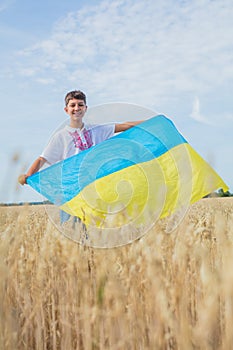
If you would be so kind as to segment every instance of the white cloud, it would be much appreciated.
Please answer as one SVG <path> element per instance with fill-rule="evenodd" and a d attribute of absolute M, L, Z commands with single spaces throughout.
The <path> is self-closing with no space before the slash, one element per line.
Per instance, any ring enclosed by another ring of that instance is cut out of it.
<path fill-rule="evenodd" d="M 190 113 L 190 117 L 194 120 L 200 123 L 213 126 L 218 127 L 222 126 L 223 122 L 226 128 L 228 123 L 231 127 L 233 126 L 232 121 L 233 123 L 233 114 L 223 111 L 219 114 L 215 113 L 211 113 L 207 115 L 204 115 L 201 111 L 201 105 L 199 97 L 195 97 L 193 103 L 192 108 L 192 112 Z"/>
<path fill-rule="evenodd" d="M 24 77 L 31 77 L 35 76 L 37 71 L 36 68 L 33 67 L 29 68 L 25 68 L 27 67 L 23 68 L 19 71 L 20 72 L 18 73 Z"/>
<path fill-rule="evenodd" d="M 198 97 L 195 97 L 193 104 L 193 108 L 190 116 L 195 120 L 202 123 L 209 124 L 213 124 L 211 123 L 210 123 L 206 117 L 201 114 L 200 109 L 200 102 Z"/>
<path fill-rule="evenodd" d="M 226 120 L 233 121 L 233 114 L 228 114 L 230 113 L 226 114 L 225 118 Z"/>
<path fill-rule="evenodd" d="M 208 93 L 233 79 L 232 40 L 233 31 L 232 27 L 233 9 L 231 0 L 214 1 L 204 0 L 200 2 L 192 1 L 183 1 L 178 3 L 171 0 L 161 1 L 149 0 L 145 3 L 131 0 L 117 0 L 110 2 L 105 0 L 97 6 L 85 6 L 77 12 L 71 12 L 54 25 L 52 35 L 46 40 L 24 50 L 25 57 L 21 57 L 21 65 L 36 66 L 39 78 L 44 75 L 57 85 L 65 81 L 70 84 L 87 89 L 89 94 L 96 94 L 108 100 L 114 97 L 115 99 L 124 97 L 132 102 L 143 97 L 143 103 L 147 104 L 154 100 L 155 104 L 162 101 L 169 101 L 183 93 L 193 96 Z"/>
<path fill-rule="evenodd" d="M 54 79 L 50 78 L 37 78 L 36 81 L 44 85 L 54 84 L 52 83 L 54 83 Z"/>

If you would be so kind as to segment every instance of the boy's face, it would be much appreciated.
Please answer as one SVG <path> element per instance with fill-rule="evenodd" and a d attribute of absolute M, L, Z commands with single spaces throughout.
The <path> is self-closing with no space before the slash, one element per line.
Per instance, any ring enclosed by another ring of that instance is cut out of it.
<path fill-rule="evenodd" d="M 77 99 L 73 98 L 74 99 L 70 99 L 67 105 L 64 109 L 66 113 L 70 116 L 71 121 L 76 122 L 82 121 L 82 119 L 84 116 L 87 109 L 87 107 L 84 101 L 82 100 Z"/>

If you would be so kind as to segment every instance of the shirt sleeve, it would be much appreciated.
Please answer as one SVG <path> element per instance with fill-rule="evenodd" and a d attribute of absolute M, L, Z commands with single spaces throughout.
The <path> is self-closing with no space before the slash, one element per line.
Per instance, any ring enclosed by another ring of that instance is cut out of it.
<path fill-rule="evenodd" d="M 41 155 L 41 157 L 45 158 L 46 160 L 49 164 L 53 164 L 63 159 L 63 152 L 61 142 L 61 140 L 58 134 L 54 134 L 56 135 L 52 136 L 47 145 L 43 151 Z"/>
<path fill-rule="evenodd" d="M 92 137 L 95 145 L 96 144 L 100 143 L 108 139 L 113 136 L 114 136 L 115 130 L 115 124 L 113 123 L 109 124 L 107 124 L 97 125 L 93 126 L 92 131 Z"/>

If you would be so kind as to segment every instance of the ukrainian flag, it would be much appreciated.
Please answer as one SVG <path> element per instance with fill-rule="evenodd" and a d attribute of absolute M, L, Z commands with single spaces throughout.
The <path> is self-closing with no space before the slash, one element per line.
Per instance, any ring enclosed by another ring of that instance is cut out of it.
<path fill-rule="evenodd" d="M 152 220 L 168 216 L 183 208 L 187 207 L 220 187 L 225 191 L 229 189 L 220 177 L 204 159 L 194 150 L 177 130 L 171 120 L 162 115 L 158 115 L 79 154 L 57 163 L 29 177 L 27 183 L 49 200 L 71 215 L 80 217 L 88 225 L 93 225 L 101 227 L 120 227 L 128 223 L 139 225 Z"/>

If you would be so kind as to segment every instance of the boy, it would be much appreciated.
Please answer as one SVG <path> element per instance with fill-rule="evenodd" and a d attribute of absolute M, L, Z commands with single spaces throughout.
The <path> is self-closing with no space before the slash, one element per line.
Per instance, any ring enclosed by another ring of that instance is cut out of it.
<path fill-rule="evenodd" d="M 75 90 L 67 93 L 65 97 L 65 106 L 64 111 L 70 116 L 70 123 L 54 134 L 45 148 L 40 157 L 35 160 L 29 169 L 26 174 L 20 175 L 18 179 L 19 183 L 23 185 L 27 183 L 27 177 L 39 171 L 42 166 L 46 163 L 50 165 L 79 153 L 84 150 L 93 146 L 111 137 L 116 133 L 124 131 L 142 122 L 143 121 L 138 121 L 115 124 L 93 125 L 88 125 L 83 122 L 83 118 L 87 110 L 86 97 L 82 91 L 78 90 Z"/>
<path fill-rule="evenodd" d="M 70 116 L 70 123 L 62 129 L 55 133 L 42 153 L 40 157 L 35 160 L 29 169 L 26 174 L 20 175 L 18 180 L 21 185 L 26 184 L 26 178 L 37 172 L 46 162 L 51 165 L 57 162 L 72 156 L 111 137 L 116 133 L 124 131 L 142 122 L 143 121 L 138 121 L 115 124 L 93 125 L 88 125 L 84 124 L 83 119 L 87 109 L 85 94 L 79 90 L 75 90 L 68 93 L 65 98 L 65 112 Z"/>

